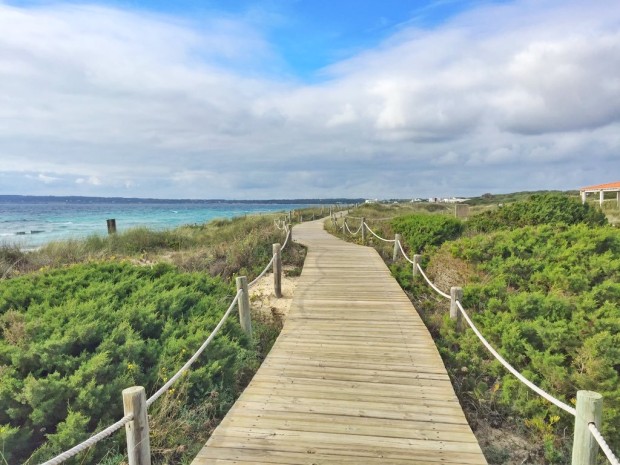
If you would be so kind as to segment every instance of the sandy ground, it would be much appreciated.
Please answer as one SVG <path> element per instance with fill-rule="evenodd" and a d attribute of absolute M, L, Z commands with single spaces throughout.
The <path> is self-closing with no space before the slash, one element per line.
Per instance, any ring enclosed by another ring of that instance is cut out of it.
<path fill-rule="evenodd" d="M 273 273 L 268 273 L 263 277 L 249 290 L 250 296 L 250 303 L 253 311 L 260 312 L 279 320 L 284 321 L 288 313 L 299 277 L 292 277 L 286 276 L 287 272 L 290 268 L 284 265 L 281 284 L 282 288 L 282 298 L 275 298 L 273 290 Z"/>

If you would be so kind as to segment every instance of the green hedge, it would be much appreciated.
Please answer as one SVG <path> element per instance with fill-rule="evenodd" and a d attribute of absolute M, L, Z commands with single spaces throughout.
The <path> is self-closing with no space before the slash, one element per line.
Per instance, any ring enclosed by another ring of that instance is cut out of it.
<path fill-rule="evenodd" d="M 115 421 L 122 416 L 121 389 L 133 385 L 143 385 L 150 395 L 185 362 L 214 328 L 235 295 L 230 285 L 201 273 L 182 273 L 170 265 L 136 266 L 126 263 L 104 262 L 79 265 L 3 281 L 0 294 L 0 440 L 7 463 L 20 463 L 32 454 L 31 461 L 37 463 L 73 446 L 92 432 Z M 186 380 L 190 404 L 218 392 L 218 409 L 227 410 L 241 378 L 258 363 L 251 345 L 234 318 L 229 318 L 218 336 L 198 361 Z M 95 451 L 90 457 L 93 461 L 102 453 Z"/>
<path fill-rule="evenodd" d="M 486 232 L 527 226 L 547 224 L 564 224 L 569 225 L 582 223 L 592 226 L 598 226 L 608 224 L 605 216 L 601 211 L 586 204 L 582 204 L 578 199 L 555 193 L 532 195 L 529 199 L 502 206 L 495 210 L 487 211 L 471 217 L 467 223 L 468 229 L 475 232 Z"/>
<path fill-rule="evenodd" d="M 448 216 L 428 214 L 414 214 L 395 218 L 391 223 L 394 231 L 402 235 L 402 240 L 409 246 L 413 253 L 420 253 L 431 248 L 436 247 L 448 240 L 453 240 L 460 236 L 463 229 L 463 224 L 458 219 Z"/>
<path fill-rule="evenodd" d="M 604 434 L 616 450 L 620 447 L 620 231 L 611 227 L 594 228 L 581 224 L 570 226 L 556 226 L 546 225 L 465 238 L 444 246 L 456 257 L 471 262 L 486 279 L 465 286 L 463 304 L 492 345 L 529 379 L 569 404 L 573 402 L 577 389 L 595 390 L 604 396 Z M 562 448 L 558 440 L 563 429 L 571 430 L 573 419 L 530 391 L 489 356 L 471 331 L 458 335 L 449 324 L 442 331 L 444 352 L 453 367 L 469 367 L 463 385 L 481 402 L 496 402 L 525 418 L 527 423 L 539 431 L 547 441 L 547 460 L 552 463 L 563 463 Z"/>

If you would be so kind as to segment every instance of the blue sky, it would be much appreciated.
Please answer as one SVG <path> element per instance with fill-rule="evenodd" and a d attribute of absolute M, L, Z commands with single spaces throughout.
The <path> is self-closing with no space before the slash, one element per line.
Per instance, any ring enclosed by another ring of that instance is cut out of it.
<path fill-rule="evenodd" d="M 617 180 L 620 163 L 620 5 L 616 0 L 413 1 L 335 2 L 303 1 L 17 2 L 0 0 L 0 194 L 107 195 L 183 198 L 404 197 L 462 195 L 537 189 L 566 189 Z"/>
<path fill-rule="evenodd" d="M 438 26 L 452 17 L 477 5 L 499 3 L 499 0 L 445 0 L 423 1 L 393 0 L 358 1 L 350 0 L 329 1 L 321 0 L 234 0 L 125 1 L 94 2 L 121 9 L 169 15 L 192 22 L 199 28 L 202 21 L 214 17 L 242 18 L 261 32 L 272 45 L 279 58 L 277 71 L 300 79 L 315 81 L 321 79 L 321 69 L 375 46 L 396 33 L 408 27 L 429 29 Z M 56 4 L 52 2 L 13 1 L 8 4 L 25 7 Z M 255 71 L 264 72 L 274 72 L 269 66 Z M 81 5 L 86 2 L 72 1 L 63 4 Z"/>

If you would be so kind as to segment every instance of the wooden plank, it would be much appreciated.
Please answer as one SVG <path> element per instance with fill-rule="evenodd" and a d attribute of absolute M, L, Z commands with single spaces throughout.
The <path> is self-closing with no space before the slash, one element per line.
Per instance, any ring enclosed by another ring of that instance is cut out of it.
<path fill-rule="evenodd" d="M 271 352 L 249 385 L 196 458 L 192 464 L 368 464 L 411 464 L 480 465 L 486 462 L 465 418 L 433 341 L 417 313 L 376 252 L 370 248 L 342 242 L 324 231 L 320 222 L 309 222 L 295 227 L 294 238 L 308 246 L 308 253 L 285 325 Z"/>

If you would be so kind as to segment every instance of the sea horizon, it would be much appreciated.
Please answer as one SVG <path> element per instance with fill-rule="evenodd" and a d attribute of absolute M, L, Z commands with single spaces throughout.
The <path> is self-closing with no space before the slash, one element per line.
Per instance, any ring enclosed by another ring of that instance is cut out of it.
<path fill-rule="evenodd" d="M 0 195 L 0 245 L 9 246 L 16 246 L 23 250 L 33 250 L 51 242 L 72 239 L 82 239 L 92 235 L 107 235 L 107 219 L 115 219 L 118 233 L 137 227 L 145 227 L 157 230 L 168 229 L 184 225 L 202 224 L 218 218 L 232 218 L 245 215 L 288 211 L 319 205 L 327 205 L 332 203 L 321 199 L 265 200 L 229 200 L 155 199 L 64 196 L 18 196 Z"/>
<path fill-rule="evenodd" d="M 362 202 L 366 199 L 358 198 L 292 198 L 288 199 L 284 198 L 256 199 L 234 199 L 216 198 L 212 199 L 188 198 L 181 198 L 177 199 L 144 197 L 100 196 L 55 195 L 34 195 L 12 194 L 0 194 L 0 203 L 5 201 L 10 202 L 33 201 L 48 201 L 52 200 L 82 202 L 123 202 L 176 203 L 213 203 L 266 204 L 272 203 L 283 204 L 298 204 L 325 205 L 343 203 L 353 203 Z"/>

